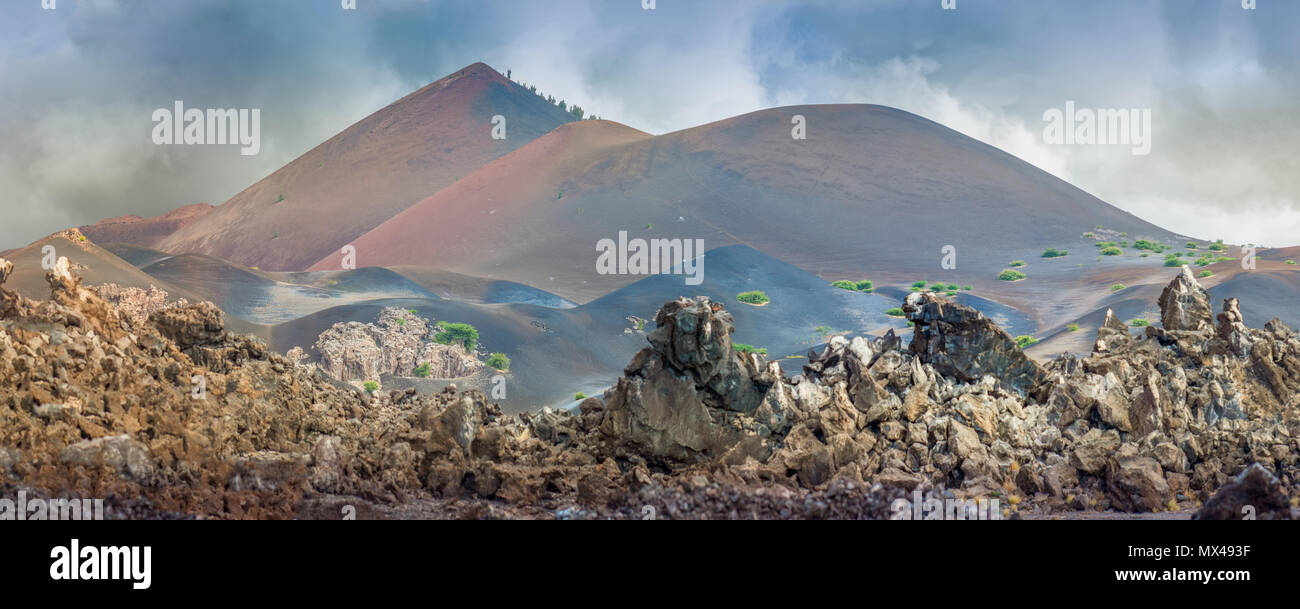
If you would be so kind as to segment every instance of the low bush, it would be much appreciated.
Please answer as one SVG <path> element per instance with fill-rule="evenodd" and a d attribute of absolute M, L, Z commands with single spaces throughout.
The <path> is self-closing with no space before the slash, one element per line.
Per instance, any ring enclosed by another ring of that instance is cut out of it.
<path fill-rule="evenodd" d="M 744 354 L 756 353 L 762 355 L 767 355 L 767 349 L 762 347 L 755 347 L 751 345 L 743 343 L 733 343 L 733 349 L 738 352 Z"/>
<path fill-rule="evenodd" d="M 1063 257 L 1068 255 L 1068 250 L 1062 250 L 1054 248 L 1047 248 L 1043 253 L 1041 257 L 1046 258 Z"/>
<path fill-rule="evenodd" d="M 485 359 L 485 364 L 499 371 L 508 371 L 510 366 L 510 360 L 504 353 L 494 352 Z"/>
<path fill-rule="evenodd" d="M 769 302 L 770 300 L 764 292 L 755 290 L 756 291 L 751 291 L 743 292 L 737 295 L 737 299 L 741 302 L 754 305 L 761 305 Z"/>
<path fill-rule="evenodd" d="M 997 278 L 1004 281 L 1016 281 L 1024 279 L 1027 277 L 1024 273 L 1010 269 L 1005 269 L 999 274 Z"/>
<path fill-rule="evenodd" d="M 1016 344 L 1022 349 L 1037 343 L 1039 341 L 1032 336 L 1028 335 L 1020 335 L 1015 337 Z"/>
<path fill-rule="evenodd" d="M 452 344 L 459 343 L 463 345 L 467 351 L 473 352 L 479 337 L 477 330 L 472 325 L 464 323 L 440 323 L 441 330 L 434 335 L 434 341 L 443 344 Z"/>

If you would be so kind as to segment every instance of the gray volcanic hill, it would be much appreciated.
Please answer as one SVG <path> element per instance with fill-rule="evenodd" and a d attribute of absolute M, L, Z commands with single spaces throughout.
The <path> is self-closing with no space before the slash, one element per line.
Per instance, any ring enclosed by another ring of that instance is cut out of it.
<path fill-rule="evenodd" d="M 422 267 L 400 266 L 389 268 L 443 298 L 481 304 L 522 303 L 554 308 L 574 308 L 577 304 L 561 297 L 531 286 L 515 282 L 475 277 L 441 270 Z"/>
<path fill-rule="evenodd" d="M 416 91 L 356 123 L 164 239 L 156 247 L 174 253 L 202 253 L 245 265 L 271 270 L 301 270 L 414 203 L 465 176 L 483 164 L 521 146 L 575 117 L 478 62 Z M 501 115 L 507 119 L 507 139 L 491 139 L 491 117 Z M 376 266 L 375 262 L 361 261 L 357 266 Z"/>
<path fill-rule="evenodd" d="M 595 273 L 595 242 L 627 230 L 630 237 L 702 238 L 707 249 L 742 243 L 828 279 L 865 277 L 899 281 L 936 274 L 944 244 L 956 247 L 959 262 L 950 279 L 959 283 L 988 282 L 1018 252 L 1073 246 L 1084 232 L 1099 224 L 1137 237 L 1174 241 L 1178 236 L 1112 206 L 1004 152 L 931 121 L 900 110 L 872 105 L 793 106 L 766 110 L 656 137 L 635 137 L 615 122 L 587 121 L 566 125 L 417 203 L 353 242 L 370 265 L 432 265 L 457 272 L 534 284 L 578 302 L 594 299 L 631 281 L 633 277 Z M 808 140 L 791 139 L 791 116 L 807 118 Z M 312 267 L 319 270 L 339 268 L 339 255 L 331 253 Z"/>
<path fill-rule="evenodd" d="M 186 254 L 166 258 L 151 263 L 141 269 L 144 273 L 182 287 L 189 293 L 214 303 L 229 315 L 261 324 L 275 324 L 291 320 L 335 306 L 384 298 L 423 298 L 434 299 L 438 297 L 398 274 L 383 268 L 370 267 L 349 271 L 287 274 L 268 273 L 240 267 L 212 257 L 195 254 Z"/>

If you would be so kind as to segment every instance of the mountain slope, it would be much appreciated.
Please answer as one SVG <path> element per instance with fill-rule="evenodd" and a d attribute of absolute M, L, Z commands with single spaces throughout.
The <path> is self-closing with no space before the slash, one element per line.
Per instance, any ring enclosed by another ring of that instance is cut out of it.
<path fill-rule="evenodd" d="M 419 202 L 354 241 L 361 265 L 432 265 L 452 271 L 524 282 L 582 303 L 637 279 L 634 275 L 597 275 L 595 242 L 627 229 L 630 237 L 703 238 L 707 249 L 741 243 L 829 279 L 860 276 L 901 280 L 936 274 L 944 245 L 955 246 L 959 263 L 951 278 L 964 284 L 994 277 L 1012 252 L 1071 245 L 1098 223 L 1140 238 L 1173 239 L 1180 237 L 1128 214 L 1006 153 L 933 122 L 897 109 L 865 105 L 824 105 L 765 110 L 661 136 L 612 141 L 613 124 L 594 120 L 568 125 L 484 167 L 462 181 Z M 791 138 L 791 115 L 806 117 L 808 140 Z M 339 269 L 339 255 L 331 253 L 312 268 Z"/>
<path fill-rule="evenodd" d="M 200 253 L 267 270 L 301 270 L 412 204 L 467 175 L 480 166 L 575 118 L 479 62 L 422 88 L 358 122 L 243 191 L 202 218 L 170 235 L 155 247 L 173 253 Z M 507 139 L 491 139 L 492 116 L 506 116 Z"/>

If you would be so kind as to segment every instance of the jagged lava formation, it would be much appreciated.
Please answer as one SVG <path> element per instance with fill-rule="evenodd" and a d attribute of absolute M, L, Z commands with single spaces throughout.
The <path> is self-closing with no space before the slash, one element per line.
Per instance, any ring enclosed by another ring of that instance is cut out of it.
<path fill-rule="evenodd" d="M 1160 295 L 1162 325 L 1135 337 L 1110 314 L 1089 358 L 1062 357 L 1042 367 L 1024 355 L 1011 337 L 978 312 L 931 294 L 909 294 L 903 308 L 916 329 L 909 345 L 891 333 L 875 339 L 836 337 L 792 379 L 757 354 L 739 354 L 732 345 L 733 320 L 721 304 L 702 297 L 665 303 L 643 348 L 604 397 L 585 399 L 575 412 L 552 410 L 507 417 L 478 390 L 419 394 L 413 390 L 366 394 L 268 351 L 260 341 L 227 333 L 220 311 L 208 303 L 168 305 L 142 317 L 122 315 L 70 273 L 64 258 L 47 275 L 52 299 L 37 302 L 0 288 L 0 466 L 6 491 L 105 497 L 114 517 L 338 517 L 338 503 L 361 504 L 366 515 L 385 517 L 670 518 L 888 518 L 892 501 L 914 490 L 963 498 L 1002 496 L 1006 515 L 1112 509 L 1135 512 L 1202 509 L 1198 518 L 1234 517 L 1240 503 L 1256 505 L 1261 519 L 1292 517 L 1300 391 L 1300 338 L 1276 319 L 1261 329 L 1246 328 L 1232 299 L 1214 319 L 1206 293 L 1186 269 Z M 13 265 L 0 259 L 0 285 Z"/>

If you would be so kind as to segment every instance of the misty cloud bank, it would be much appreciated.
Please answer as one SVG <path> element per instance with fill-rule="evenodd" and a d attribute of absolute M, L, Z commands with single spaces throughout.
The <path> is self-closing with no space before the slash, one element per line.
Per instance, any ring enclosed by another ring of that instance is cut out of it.
<path fill-rule="evenodd" d="M 643 11 L 638 0 L 533 3 L 357 0 L 357 11 L 342 11 L 337 2 L 61 0 L 53 12 L 30 0 L 0 6 L 0 131 L 0 179 L 7 221 L 0 225 L 0 249 L 20 246 L 56 230 L 122 214 L 154 215 L 191 202 L 221 202 L 354 122 L 428 82 L 478 60 L 604 117 L 654 133 L 673 131 L 767 107 L 811 103 L 876 103 L 909 110 L 1006 150 L 1126 210 L 1172 230 L 1196 236 L 1279 246 L 1300 243 L 1300 162 L 1293 153 L 1300 131 L 1293 104 L 1300 91 L 1299 3 L 1262 3 L 1254 12 L 1220 1 L 1047 3 L 1024 1 L 959 0 L 957 10 L 945 11 L 935 2 L 660 2 L 654 11 Z M 171 107 L 175 99 L 197 108 L 255 108 L 261 111 L 261 152 L 247 157 L 231 146 L 156 146 L 151 140 L 153 110 Z M 1151 109 L 1151 154 L 1135 157 L 1125 146 L 1053 146 L 1043 143 L 1043 113 L 1071 99 L 1081 107 Z"/>

